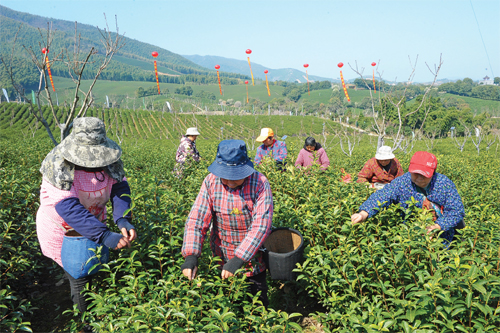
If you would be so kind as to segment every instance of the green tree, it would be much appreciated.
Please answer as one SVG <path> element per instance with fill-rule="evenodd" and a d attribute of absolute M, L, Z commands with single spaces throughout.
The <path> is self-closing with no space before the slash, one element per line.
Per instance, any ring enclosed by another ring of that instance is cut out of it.
<path fill-rule="evenodd" d="M 136 91 L 136 97 L 144 97 L 145 95 L 145 91 L 143 87 L 139 87 Z"/>

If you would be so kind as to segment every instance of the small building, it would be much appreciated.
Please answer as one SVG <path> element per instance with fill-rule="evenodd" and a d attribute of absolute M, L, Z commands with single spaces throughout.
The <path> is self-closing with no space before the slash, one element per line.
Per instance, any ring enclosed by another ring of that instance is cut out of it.
<path fill-rule="evenodd" d="M 494 80 L 489 78 L 488 76 L 485 76 L 482 81 L 479 81 L 479 85 L 494 85 Z"/>

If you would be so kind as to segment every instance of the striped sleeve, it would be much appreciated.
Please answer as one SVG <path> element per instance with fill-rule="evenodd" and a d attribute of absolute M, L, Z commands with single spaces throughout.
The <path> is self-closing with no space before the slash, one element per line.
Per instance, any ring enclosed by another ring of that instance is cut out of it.
<path fill-rule="evenodd" d="M 212 209 L 213 205 L 212 200 L 209 194 L 209 189 L 211 185 L 208 179 L 210 175 L 205 178 L 202 184 L 200 191 L 194 203 L 186 221 L 183 241 L 182 252 L 183 257 L 186 257 L 190 255 L 200 256 L 203 242 L 212 219 Z"/>
<path fill-rule="evenodd" d="M 255 255 L 271 231 L 273 212 L 273 199 L 270 185 L 266 178 L 261 174 L 258 179 L 257 194 L 258 192 L 256 203 L 254 207 L 251 225 L 249 227 L 245 237 L 235 251 L 236 256 L 246 262 L 250 261 Z"/>

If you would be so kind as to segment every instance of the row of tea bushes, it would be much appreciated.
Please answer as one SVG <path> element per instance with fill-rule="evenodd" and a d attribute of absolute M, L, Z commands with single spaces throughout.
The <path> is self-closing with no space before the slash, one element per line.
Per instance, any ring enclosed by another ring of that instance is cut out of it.
<path fill-rule="evenodd" d="M 269 280 L 271 305 L 268 310 L 259 305 L 257 299 L 247 296 L 245 281 L 240 276 L 227 280 L 221 280 L 208 246 L 204 246 L 198 278 L 190 282 L 181 276 L 182 257 L 180 251 L 185 220 L 215 153 L 217 141 L 200 140 L 198 145 L 204 160 L 188 170 L 181 181 L 172 175 L 176 145 L 164 140 L 125 142 L 123 159 L 132 191 L 134 224 L 138 230 L 139 238 L 130 250 L 112 251 L 111 260 L 90 291 L 94 306 L 90 313 L 92 325 L 97 331 L 236 331 L 279 332 L 300 331 L 301 316 L 313 317 L 325 331 L 361 332 L 390 331 L 489 331 L 500 325 L 500 289 L 499 285 L 500 245 L 500 214 L 499 159 L 489 154 L 478 157 L 473 153 L 439 155 L 438 171 L 448 175 L 456 184 L 465 203 L 467 228 L 463 231 L 462 242 L 447 250 L 439 242 L 424 235 L 424 228 L 430 217 L 414 207 L 407 213 L 414 213 L 404 225 L 397 208 L 390 208 L 364 224 L 351 227 L 350 216 L 372 191 L 361 184 L 339 182 L 342 167 L 354 176 L 374 151 L 366 141 L 351 158 L 344 157 L 337 147 L 327 150 L 333 167 L 323 174 L 314 169 L 303 172 L 289 166 L 286 172 L 275 171 L 272 163 L 265 163 L 257 168 L 269 178 L 273 190 L 275 211 L 274 226 L 289 226 L 300 230 L 308 242 L 305 261 L 298 269 L 299 281 L 283 283 Z M 29 328 L 30 309 L 33 305 L 23 300 L 22 289 L 39 274 L 43 262 L 34 231 L 40 176 L 38 169 L 43 158 L 52 147 L 47 143 L 0 141 L 0 148 L 2 248 L 1 258 L 2 268 L 2 326 L 14 331 Z M 291 161 L 295 158 L 303 143 L 297 139 L 289 143 Z M 79 329 L 80 316 L 76 314 L 66 327 L 71 331 Z M 405 170 L 411 156 L 401 154 L 400 159 Z"/>

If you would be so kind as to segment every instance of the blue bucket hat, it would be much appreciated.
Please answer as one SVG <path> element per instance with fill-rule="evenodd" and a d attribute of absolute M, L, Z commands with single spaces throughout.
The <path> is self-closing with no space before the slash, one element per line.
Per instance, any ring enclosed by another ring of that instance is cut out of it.
<path fill-rule="evenodd" d="M 255 172 L 253 165 L 247 154 L 247 150 L 245 142 L 241 140 L 225 140 L 220 142 L 218 146 L 216 158 L 214 162 L 208 167 L 208 171 L 220 178 L 231 180 L 238 180 L 246 178 Z"/>

